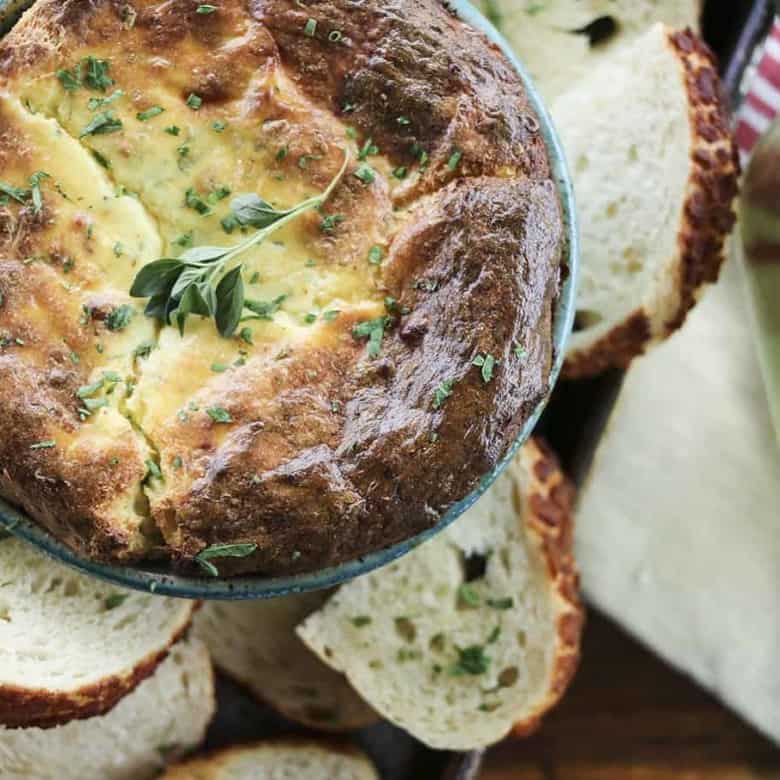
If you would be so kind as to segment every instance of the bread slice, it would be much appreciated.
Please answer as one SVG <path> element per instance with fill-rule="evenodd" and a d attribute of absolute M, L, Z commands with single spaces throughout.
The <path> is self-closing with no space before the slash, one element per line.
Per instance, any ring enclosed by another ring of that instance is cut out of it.
<path fill-rule="evenodd" d="M 581 277 L 574 334 L 567 355 L 565 374 L 573 378 L 592 375 L 612 366 L 625 366 L 637 355 L 681 326 L 704 284 L 716 281 L 724 256 L 724 243 L 734 224 L 733 202 L 736 193 L 739 165 L 714 60 L 706 46 L 689 32 L 675 32 L 658 24 L 631 44 L 617 51 L 551 105 L 573 175 L 581 229 Z"/>
<path fill-rule="evenodd" d="M 48 559 L 20 540 L 9 538 L 0 540 L 0 726 L 50 726 L 106 712 L 154 671 L 172 645 L 189 626 L 195 603 L 124 590 L 75 572 Z"/>
<path fill-rule="evenodd" d="M 378 720 L 378 716 L 354 691 L 343 676 L 333 671 L 305 646 L 295 632 L 296 626 L 325 602 L 328 593 L 309 593 L 262 601 L 246 602 L 208 602 L 196 615 L 192 629 L 206 643 L 218 668 L 289 719 L 316 729 L 338 731 L 362 728 Z"/>
<path fill-rule="evenodd" d="M 160 780 L 380 780 L 376 770 L 367 757 L 355 748 L 308 742 L 281 741 L 261 743 L 253 746 L 231 748 L 206 758 L 198 759 L 170 768 Z"/>
<path fill-rule="evenodd" d="M 576 668 L 583 615 L 577 592 L 578 583 L 572 556 L 571 488 L 551 455 L 538 443 L 530 441 L 485 496 L 448 530 L 390 566 L 344 585 L 323 608 L 303 622 L 298 634 L 327 664 L 346 674 L 353 687 L 382 715 L 434 749 L 471 750 L 497 742 L 513 731 L 527 734 L 559 699 Z"/>
<path fill-rule="evenodd" d="M 529 71 L 544 97 L 550 101 L 569 89 L 575 81 L 590 71 L 603 57 L 642 34 L 654 23 L 662 22 L 674 29 L 698 29 L 702 7 L 702 0 L 477 0 L 476 4 L 483 10 L 505 36 Z"/>
<path fill-rule="evenodd" d="M 0 777 L 6 780 L 149 780 L 157 775 L 168 760 L 179 758 L 201 742 L 215 709 L 214 680 L 208 651 L 200 641 L 183 640 L 175 645 L 166 659 L 151 676 L 107 714 L 49 729 L 32 728 L 18 729 L 0 728 Z"/>

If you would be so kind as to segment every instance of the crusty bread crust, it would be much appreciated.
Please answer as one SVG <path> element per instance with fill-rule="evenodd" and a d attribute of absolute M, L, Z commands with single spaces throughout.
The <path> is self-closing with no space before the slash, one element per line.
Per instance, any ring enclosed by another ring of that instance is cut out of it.
<path fill-rule="evenodd" d="M 288 750 L 312 749 L 322 753 L 337 754 L 359 761 L 367 776 L 376 776 L 376 771 L 367 756 L 355 746 L 338 740 L 287 739 L 271 740 L 250 744 L 233 746 L 171 766 L 159 780 L 190 780 L 194 777 L 213 778 L 220 768 L 229 765 L 231 758 L 260 749 L 266 749 L 283 751 Z"/>
<path fill-rule="evenodd" d="M 668 33 L 668 45 L 678 59 L 689 103 L 689 121 L 691 137 L 690 174 L 677 240 L 676 295 L 670 299 L 653 301 L 650 307 L 640 309 L 589 347 L 571 352 L 566 359 L 562 375 L 570 380 L 592 376 L 612 367 L 626 368 L 634 358 L 681 327 L 706 284 L 716 282 L 725 256 L 726 240 L 735 223 L 734 201 L 737 193 L 740 168 L 738 153 L 731 129 L 728 101 L 717 72 L 717 62 L 709 47 L 690 30 Z"/>
<path fill-rule="evenodd" d="M 580 642 L 585 620 L 585 611 L 579 596 L 579 577 L 574 559 L 573 541 L 574 533 L 574 509 L 575 487 L 563 472 L 554 453 L 541 439 L 535 438 L 528 442 L 520 452 L 519 459 L 511 468 L 525 474 L 530 483 L 523 497 L 517 496 L 518 502 L 522 501 L 525 508 L 521 515 L 529 536 L 547 565 L 557 608 L 557 627 L 554 668 L 547 697 L 535 710 L 513 727 L 514 736 L 527 736 L 539 726 L 543 718 L 562 698 L 578 667 L 580 655 Z"/>
<path fill-rule="evenodd" d="M 172 633 L 164 648 L 147 656 L 125 674 L 109 677 L 96 684 L 87 685 L 77 691 L 67 693 L 25 688 L 10 685 L 0 686 L 0 725 L 12 728 L 27 727 L 51 728 L 75 720 L 84 719 L 104 714 L 118 704 L 121 699 L 130 693 L 144 680 L 151 676 L 168 655 L 171 649 L 185 634 L 190 626 L 193 614 L 199 602 L 192 602 L 192 607 Z"/>

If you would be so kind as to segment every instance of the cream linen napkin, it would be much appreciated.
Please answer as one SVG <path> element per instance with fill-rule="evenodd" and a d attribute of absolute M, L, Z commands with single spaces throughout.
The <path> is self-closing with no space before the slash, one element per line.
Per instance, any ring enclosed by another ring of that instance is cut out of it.
<path fill-rule="evenodd" d="M 733 262 L 724 271 L 721 282 L 709 291 L 680 333 L 632 365 L 581 494 L 576 544 L 587 597 L 671 663 L 685 671 L 771 737 L 780 742 L 780 449 L 774 435 L 755 351 L 741 279 Z"/>

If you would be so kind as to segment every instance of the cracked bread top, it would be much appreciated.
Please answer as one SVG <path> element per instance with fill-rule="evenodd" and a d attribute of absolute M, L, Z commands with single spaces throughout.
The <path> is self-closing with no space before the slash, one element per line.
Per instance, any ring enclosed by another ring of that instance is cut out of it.
<path fill-rule="evenodd" d="M 428 528 L 503 458 L 527 417 L 547 391 L 553 359 L 552 318 L 560 284 L 563 228 L 545 149 L 520 79 L 497 50 L 435 0 L 308 0 L 223 0 L 210 6 L 191 0 L 40 0 L 0 46 L 0 402 L 6 411 L 0 446 L 0 492 L 71 545 L 100 560 L 131 560 L 163 552 L 184 563 L 217 545 L 242 545 L 242 557 L 215 559 L 220 574 L 306 572 L 377 550 Z M 129 291 L 140 267 L 193 246 L 230 246 L 240 239 L 229 216 L 232 196 L 255 192 L 281 209 L 326 189 L 348 153 L 349 167 L 323 209 L 303 214 L 241 258 L 247 298 L 254 302 L 232 337 L 221 337 L 210 317 L 189 317 L 183 332 L 148 317 Z M 361 335 L 371 322 L 383 323 L 370 345 Z"/>

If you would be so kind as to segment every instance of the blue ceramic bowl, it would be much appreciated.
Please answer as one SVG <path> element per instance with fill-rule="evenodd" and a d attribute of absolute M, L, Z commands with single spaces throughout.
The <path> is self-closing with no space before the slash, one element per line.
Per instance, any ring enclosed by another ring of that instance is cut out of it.
<path fill-rule="evenodd" d="M 289 577 L 267 578 L 256 576 L 225 579 L 207 579 L 173 574 L 169 565 L 144 564 L 133 566 L 117 566 L 100 564 L 81 556 L 57 540 L 49 532 L 0 499 L 0 527 L 31 543 L 50 556 L 83 572 L 126 587 L 180 598 L 233 600 L 267 598 L 334 586 L 389 563 L 441 532 L 475 503 L 497 478 L 533 431 L 560 372 L 573 323 L 578 265 L 578 236 L 572 186 L 564 155 L 550 118 L 531 80 L 503 37 L 467 0 L 450 0 L 450 4 L 463 20 L 480 30 L 503 51 L 521 77 L 540 122 L 541 133 L 547 146 L 563 209 L 567 246 L 563 260 L 569 270 L 556 310 L 554 324 L 555 361 L 551 375 L 549 392 L 528 420 L 514 445 L 495 469 L 483 477 L 477 489 L 452 507 L 436 526 L 419 535 L 394 546 L 332 568 Z M 30 4 L 30 0 L 0 0 L 0 32 L 7 28 L 21 9 Z"/>

